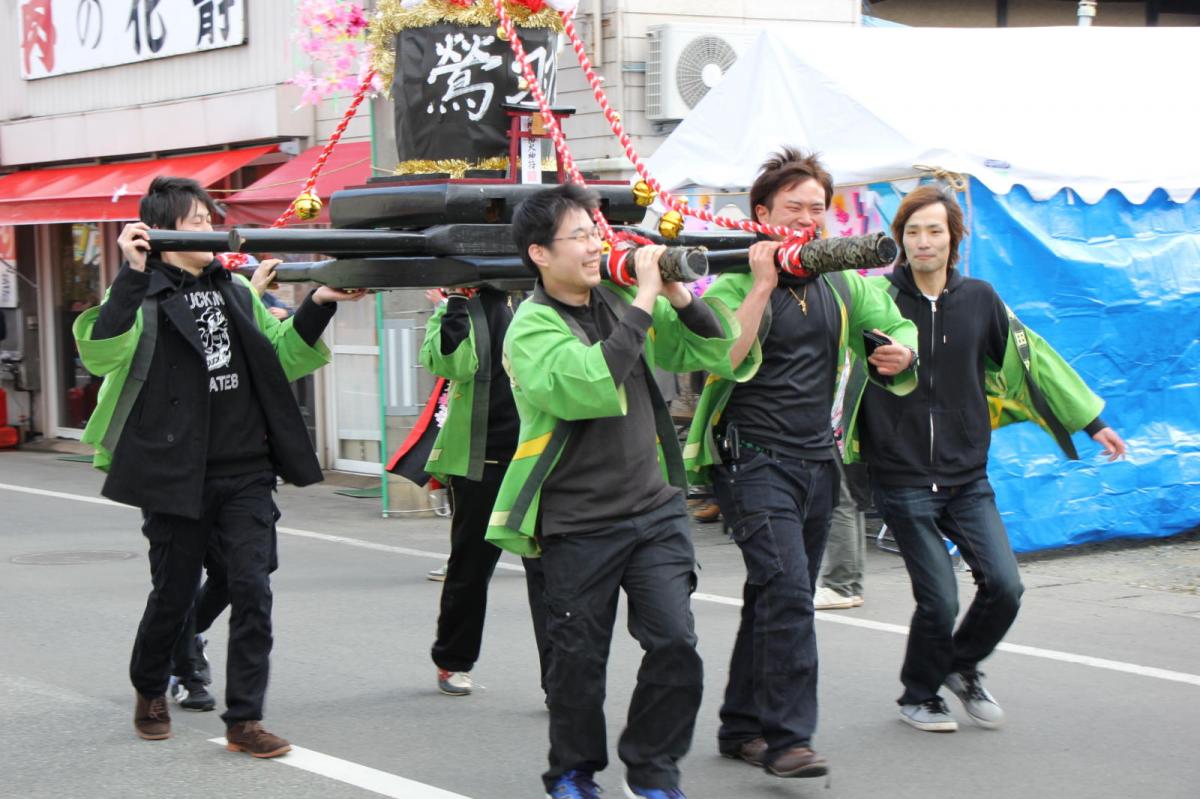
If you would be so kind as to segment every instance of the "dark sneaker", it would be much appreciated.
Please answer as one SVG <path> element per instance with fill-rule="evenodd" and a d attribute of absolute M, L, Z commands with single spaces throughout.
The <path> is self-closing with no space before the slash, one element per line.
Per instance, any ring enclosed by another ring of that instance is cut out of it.
<path fill-rule="evenodd" d="M 765 770 L 778 777 L 803 778 L 825 776 L 828 772 L 828 766 L 827 761 L 808 746 L 797 746 L 786 750 L 765 765 Z"/>
<path fill-rule="evenodd" d="M 284 754 L 292 749 L 288 741 L 265 730 L 259 720 L 237 722 L 228 728 L 226 735 L 227 744 L 226 748 L 230 751 L 243 751 L 257 758 L 273 758 Z"/>
<path fill-rule="evenodd" d="M 589 772 L 571 770 L 560 776 L 546 795 L 546 799 L 597 799 L 603 791 L 593 780 L 593 774 Z"/>
<path fill-rule="evenodd" d="M 195 677 L 206 686 L 212 683 L 211 668 L 210 663 L 205 652 L 207 641 L 202 634 L 196 634 L 193 641 L 193 664 L 196 669 Z"/>
<path fill-rule="evenodd" d="M 920 730 L 934 732 L 955 732 L 958 728 L 957 723 L 951 715 L 943 699 L 939 695 L 919 704 L 900 705 L 900 714 L 905 722 Z"/>
<path fill-rule="evenodd" d="M 217 701 L 208 690 L 204 682 L 197 677 L 186 679 L 172 677 L 168 693 L 173 700 L 182 708 L 187 710 L 201 712 L 214 710 Z"/>
<path fill-rule="evenodd" d="M 954 672 L 947 677 L 945 684 L 960 700 L 968 716 L 978 725 L 987 729 L 996 729 L 1002 726 L 1005 719 L 1004 711 L 982 684 L 983 673 L 979 672 L 968 673 L 964 672 Z"/>
<path fill-rule="evenodd" d="M 631 786 L 627 781 L 623 785 L 625 796 L 629 799 L 687 799 L 681 790 L 677 788 L 667 789 L 641 788 L 635 786 Z"/>
<path fill-rule="evenodd" d="M 719 741 L 718 746 L 722 756 L 733 759 L 739 759 L 755 766 L 763 766 L 768 746 L 763 736 L 752 739 L 735 743 Z"/>
<path fill-rule="evenodd" d="M 135 730 L 140 737 L 147 740 L 161 740 L 171 737 L 171 729 L 170 718 L 165 695 L 149 698 L 143 696 L 137 691 L 134 720 Z"/>

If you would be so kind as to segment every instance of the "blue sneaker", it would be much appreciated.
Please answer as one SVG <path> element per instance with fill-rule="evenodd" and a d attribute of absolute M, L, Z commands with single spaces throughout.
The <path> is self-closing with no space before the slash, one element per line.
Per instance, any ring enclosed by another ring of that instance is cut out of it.
<path fill-rule="evenodd" d="M 560 776 L 550 791 L 546 795 L 546 799 L 597 799 L 603 791 L 593 780 L 593 774 L 589 772 L 571 770 Z"/>
<path fill-rule="evenodd" d="M 631 786 L 627 781 L 623 783 L 625 795 L 629 799 L 686 799 L 684 793 L 678 788 L 667 789 L 645 788 L 640 788 L 635 786 Z"/>

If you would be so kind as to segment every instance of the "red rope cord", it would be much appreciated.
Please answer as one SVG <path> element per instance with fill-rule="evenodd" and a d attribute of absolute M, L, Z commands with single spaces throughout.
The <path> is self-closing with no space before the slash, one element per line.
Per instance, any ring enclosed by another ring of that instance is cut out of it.
<path fill-rule="evenodd" d="M 302 190 L 300 196 L 311 193 L 316 182 L 332 151 L 339 141 L 357 111 L 372 83 L 376 71 L 372 69 L 367 74 L 358 88 L 352 101 L 314 165 Z M 285 211 L 270 227 L 274 228 L 283 227 L 295 213 L 297 197 L 291 203 Z"/>
<path fill-rule="evenodd" d="M 636 151 L 617 114 L 611 107 L 601 86 L 600 78 L 596 74 L 586 54 L 584 45 L 572 22 L 573 11 L 561 12 L 565 32 L 570 40 L 595 98 L 611 128 L 638 174 L 670 209 L 731 229 L 740 229 L 749 232 L 778 236 L 786 240 L 803 234 L 799 231 L 784 227 L 762 224 L 750 221 L 715 215 L 704 209 L 693 209 L 664 189 L 658 181 L 652 177 Z M 496 0 L 498 6 L 501 0 Z"/>
<path fill-rule="evenodd" d="M 585 187 L 587 185 L 574 160 L 558 121 L 553 112 L 530 65 L 525 51 L 520 41 L 514 23 L 504 7 L 504 0 L 492 0 L 498 17 L 525 80 L 536 101 L 543 118 L 543 122 L 550 132 L 553 143 L 567 173 L 573 182 Z M 598 208 L 593 214 L 596 224 L 606 242 L 614 243 L 614 232 Z"/>

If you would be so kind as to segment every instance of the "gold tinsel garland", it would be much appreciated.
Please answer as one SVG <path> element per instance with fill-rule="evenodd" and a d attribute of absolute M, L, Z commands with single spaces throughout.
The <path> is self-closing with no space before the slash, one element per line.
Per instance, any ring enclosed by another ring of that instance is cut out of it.
<path fill-rule="evenodd" d="M 393 173 L 397 175 L 411 175 L 444 174 L 453 179 L 462 179 L 468 170 L 498 170 L 507 172 L 509 165 L 508 156 L 497 156 L 473 161 L 462 159 L 427 160 L 415 159 L 399 163 Z M 557 171 L 557 161 L 553 157 L 542 160 L 543 171 Z"/>
<path fill-rule="evenodd" d="M 400 0 L 380 0 L 375 14 L 372 18 L 368 38 L 373 48 L 373 66 L 378 72 L 385 86 L 390 86 L 395 68 L 394 37 L 397 32 L 410 28 L 427 27 L 443 21 L 465 26 L 491 26 L 497 24 L 498 18 L 491 0 L 478 0 L 470 6 L 463 7 L 446 0 L 427 0 L 419 6 L 402 8 Z M 548 6 L 535 13 L 525 6 L 511 2 L 505 2 L 509 15 L 519 27 L 534 28 L 548 28 L 562 32 L 562 19 L 554 9 Z"/>

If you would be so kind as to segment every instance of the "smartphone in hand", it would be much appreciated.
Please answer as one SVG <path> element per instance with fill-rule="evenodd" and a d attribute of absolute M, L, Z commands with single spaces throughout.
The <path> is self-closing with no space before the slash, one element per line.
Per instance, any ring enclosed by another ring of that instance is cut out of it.
<path fill-rule="evenodd" d="M 893 343 L 889 338 L 873 331 L 865 330 L 862 332 L 863 337 L 864 349 L 866 357 L 869 358 L 877 347 L 889 345 Z M 892 377 L 881 375 L 874 366 L 869 363 L 867 365 L 869 373 L 872 379 L 878 383 L 886 385 L 891 383 Z"/>

